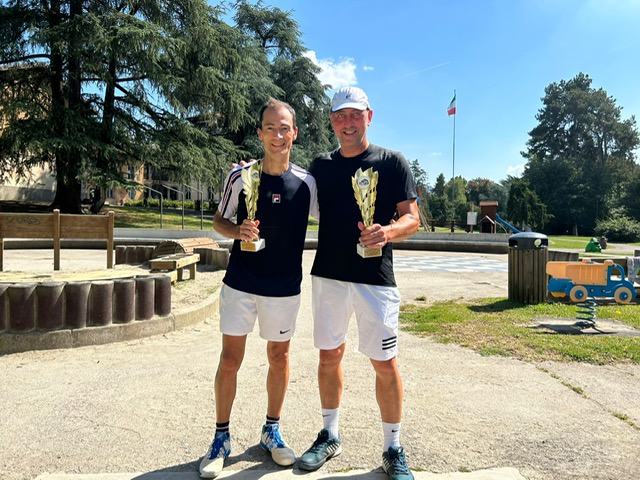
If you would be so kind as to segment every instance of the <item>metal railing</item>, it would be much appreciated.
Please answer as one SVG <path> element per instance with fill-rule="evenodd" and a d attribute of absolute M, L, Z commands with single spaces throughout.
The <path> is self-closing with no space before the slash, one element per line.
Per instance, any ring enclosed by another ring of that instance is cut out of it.
<path fill-rule="evenodd" d="M 150 191 L 156 193 L 161 196 L 160 197 L 160 229 L 163 229 L 163 200 L 164 196 L 162 192 L 154 189 L 146 185 L 138 183 L 135 183 L 136 186 L 148 189 Z"/>
<path fill-rule="evenodd" d="M 165 184 L 162 184 L 163 187 L 171 191 L 174 191 L 182 196 L 182 228 L 184 231 L 185 226 L 184 207 L 184 192 L 181 191 Z"/>

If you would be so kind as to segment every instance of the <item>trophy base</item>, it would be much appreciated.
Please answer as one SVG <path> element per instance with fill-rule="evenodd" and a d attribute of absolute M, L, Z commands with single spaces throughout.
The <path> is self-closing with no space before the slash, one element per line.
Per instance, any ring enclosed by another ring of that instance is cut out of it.
<path fill-rule="evenodd" d="M 378 257 L 382 256 L 382 247 L 366 247 L 359 244 L 357 246 L 357 252 L 361 257 L 366 258 Z"/>
<path fill-rule="evenodd" d="M 240 241 L 240 247 L 242 251 L 253 252 L 257 252 L 265 247 L 265 239 L 260 239 L 253 241 Z"/>

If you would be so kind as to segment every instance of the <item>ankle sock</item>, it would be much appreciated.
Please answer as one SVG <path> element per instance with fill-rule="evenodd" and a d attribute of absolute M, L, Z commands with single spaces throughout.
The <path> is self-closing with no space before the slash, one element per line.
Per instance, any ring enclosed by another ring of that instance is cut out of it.
<path fill-rule="evenodd" d="M 326 409 L 322 408 L 322 413 L 324 429 L 328 431 L 330 439 L 335 439 L 339 437 L 339 408 L 333 409 Z"/>
<path fill-rule="evenodd" d="M 229 428 L 229 421 L 222 423 L 216 423 L 216 433 L 229 433 L 230 429 Z"/>
<path fill-rule="evenodd" d="M 383 451 L 386 452 L 392 446 L 396 447 L 400 446 L 400 437 L 401 423 L 390 423 L 382 422 L 384 437 L 384 446 Z"/>

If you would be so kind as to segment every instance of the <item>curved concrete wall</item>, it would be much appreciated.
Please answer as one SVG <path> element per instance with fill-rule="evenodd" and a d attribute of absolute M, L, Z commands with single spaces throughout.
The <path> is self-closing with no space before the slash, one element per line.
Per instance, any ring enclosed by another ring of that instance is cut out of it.
<path fill-rule="evenodd" d="M 6 337 L 0 344 L 0 354 L 19 351 L 9 345 L 9 338 L 19 342 L 19 336 L 31 337 L 50 332 L 65 330 L 77 331 L 147 320 L 157 317 L 165 317 L 171 314 L 171 278 L 165 275 L 151 275 L 124 279 L 92 281 L 0 284 L 0 337 Z"/>

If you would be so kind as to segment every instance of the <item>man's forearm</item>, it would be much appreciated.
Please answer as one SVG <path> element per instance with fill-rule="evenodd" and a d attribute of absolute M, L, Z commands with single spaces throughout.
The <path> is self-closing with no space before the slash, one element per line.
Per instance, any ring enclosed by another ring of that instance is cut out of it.
<path fill-rule="evenodd" d="M 221 216 L 216 215 L 213 220 L 213 227 L 215 231 L 228 238 L 236 240 L 240 238 L 240 233 L 239 226 L 229 220 L 224 218 Z"/>
<path fill-rule="evenodd" d="M 411 237 L 418 231 L 420 223 L 418 218 L 411 213 L 406 213 L 400 217 L 397 221 L 388 225 L 388 232 L 389 242 L 398 242 Z"/>

